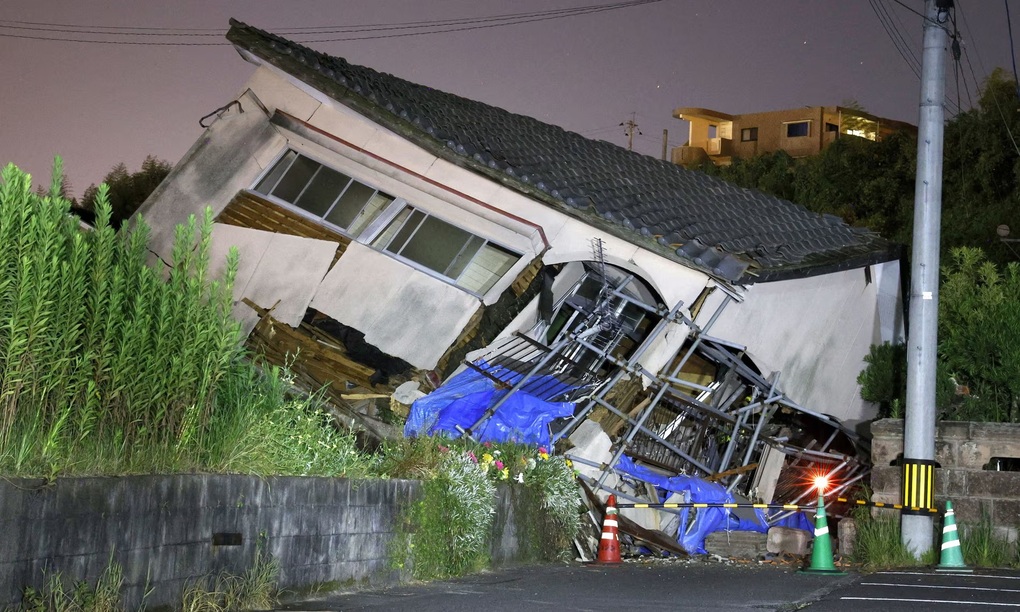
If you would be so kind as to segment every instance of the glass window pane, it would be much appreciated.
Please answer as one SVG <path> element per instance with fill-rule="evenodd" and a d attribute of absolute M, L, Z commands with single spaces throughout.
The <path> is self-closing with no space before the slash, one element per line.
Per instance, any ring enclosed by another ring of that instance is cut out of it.
<path fill-rule="evenodd" d="M 482 247 L 466 268 L 458 281 L 459 286 L 479 294 L 485 294 L 519 259 L 518 255 L 496 245 L 490 243 Z"/>
<path fill-rule="evenodd" d="M 810 122 L 798 122 L 796 123 L 789 123 L 786 127 L 786 133 L 787 137 L 804 137 L 809 135 L 809 130 Z"/>
<path fill-rule="evenodd" d="M 457 255 L 473 235 L 467 232 L 435 217 L 429 217 L 424 220 L 419 230 L 402 250 L 400 255 L 425 267 L 444 274 Z"/>
<path fill-rule="evenodd" d="M 456 257 L 447 270 L 446 275 L 455 280 L 459 278 L 461 274 L 481 247 L 485 244 L 485 240 L 477 236 L 471 236 L 466 245 Z"/>
<path fill-rule="evenodd" d="M 272 195 L 290 203 L 294 201 L 308 183 L 317 169 L 321 167 L 321 165 L 303 156 L 298 156 L 293 163 L 277 186 L 272 190 Z"/>
<path fill-rule="evenodd" d="M 359 236 L 369 224 L 370 225 L 395 198 L 387 194 L 378 191 L 359 213 L 348 229 L 348 233 L 353 236 Z"/>
<path fill-rule="evenodd" d="M 412 209 L 408 219 L 389 245 L 386 250 L 399 254 L 402 250 L 407 242 L 418 228 L 421 224 L 425 217 L 425 214 L 417 210 Z"/>
<path fill-rule="evenodd" d="M 268 195 L 292 162 L 298 156 L 294 151 L 288 150 L 267 175 L 255 186 L 254 191 Z"/>
<path fill-rule="evenodd" d="M 368 201 L 375 194 L 375 189 L 354 180 L 350 185 L 340 198 L 340 199 L 326 218 L 326 220 L 338 226 L 346 229 Z"/>
<path fill-rule="evenodd" d="M 380 249 L 389 250 L 389 243 L 396 233 L 403 225 L 412 211 L 411 207 L 406 207 L 400 211 L 394 219 L 387 226 L 380 235 L 373 239 L 372 246 Z"/>
<path fill-rule="evenodd" d="M 308 187 L 300 196 L 295 205 L 317 216 L 321 216 L 325 214 L 341 192 L 350 181 L 350 177 L 329 168 L 323 166 L 314 177 Z"/>

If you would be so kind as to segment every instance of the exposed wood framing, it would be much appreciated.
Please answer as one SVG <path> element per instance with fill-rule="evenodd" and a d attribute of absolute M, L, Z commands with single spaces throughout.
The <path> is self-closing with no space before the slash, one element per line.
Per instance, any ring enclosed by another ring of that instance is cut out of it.
<path fill-rule="evenodd" d="M 337 400 L 343 401 L 341 393 L 350 391 L 346 388 L 348 382 L 368 390 L 382 389 L 368 382 L 375 370 L 353 360 L 347 356 L 341 343 L 309 325 L 303 323 L 296 329 L 273 318 L 270 309 L 263 308 L 244 297 L 243 302 L 259 314 L 260 320 L 249 336 L 247 343 L 249 348 L 264 356 L 271 363 L 282 366 L 286 365 L 297 375 L 315 384 L 307 386 L 313 390 L 329 383 L 328 393 L 335 395 Z"/>
<path fill-rule="evenodd" d="M 216 218 L 217 222 L 229 225 L 315 239 L 338 242 L 339 246 L 334 256 L 331 266 L 336 263 L 343 254 L 350 243 L 351 239 L 295 212 L 248 191 L 239 191 L 223 211 Z"/>
<path fill-rule="evenodd" d="M 675 540 L 658 531 L 647 529 L 619 513 L 617 517 L 619 532 L 629 535 L 643 542 L 660 553 L 666 551 L 676 554 L 689 555 L 688 551 Z M 585 493 L 587 505 L 597 511 L 604 519 L 606 510 L 606 506 L 583 480 L 578 480 L 579 485 Z"/>
<path fill-rule="evenodd" d="M 540 257 L 536 257 L 529 266 L 524 269 L 510 286 L 514 293 L 519 297 L 524 294 L 536 277 L 542 268 L 542 262 Z"/>

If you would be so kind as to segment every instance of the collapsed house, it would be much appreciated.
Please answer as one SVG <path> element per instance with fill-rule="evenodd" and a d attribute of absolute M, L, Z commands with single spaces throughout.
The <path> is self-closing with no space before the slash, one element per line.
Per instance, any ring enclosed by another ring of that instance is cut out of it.
<path fill-rule="evenodd" d="M 701 478 L 747 500 L 794 503 L 811 495 L 801 481 L 807 470 L 822 467 L 846 487 L 866 475 L 869 451 L 853 427 L 875 413 L 859 396 L 856 378 L 871 344 L 897 340 L 903 334 L 898 249 L 877 235 L 774 197 L 497 108 L 361 67 L 233 20 L 227 38 L 256 71 L 236 98 L 203 119 L 204 133 L 139 211 L 152 228 L 152 249 L 167 261 L 176 223 L 211 206 L 217 260 L 233 245 L 241 251 L 234 306 L 249 345 L 271 363 L 288 365 L 307 389 L 328 385 L 327 397 L 346 420 L 380 438 L 396 432 L 379 418 L 395 388 L 432 391 L 458 373 L 482 379 L 498 392 L 455 429 L 473 437 L 520 394 L 570 408 L 539 422 L 550 443 L 571 453 L 582 480 L 591 490 L 645 500 L 663 495 L 653 487 L 620 489 L 640 471 Z"/>

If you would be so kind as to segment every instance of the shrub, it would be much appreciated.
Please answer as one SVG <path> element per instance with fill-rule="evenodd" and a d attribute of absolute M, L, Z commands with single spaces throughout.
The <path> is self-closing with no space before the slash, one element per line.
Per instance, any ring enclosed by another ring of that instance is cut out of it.
<path fill-rule="evenodd" d="M 502 483 L 514 487 L 524 487 L 549 515 L 558 532 L 554 538 L 555 543 L 567 546 L 580 529 L 580 497 L 573 471 L 561 457 L 550 457 L 545 450 L 510 443 L 496 444 L 426 437 L 401 441 L 387 446 L 380 466 L 389 476 L 421 478 L 424 482 L 422 499 L 411 507 L 406 516 L 406 536 L 394 545 L 391 555 L 397 567 L 401 567 L 408 556 L 413 561 L 414 577 L 421 579 L 443 578 L 479 570 L 487 564 L 496 499 L 496 485 Z"/>

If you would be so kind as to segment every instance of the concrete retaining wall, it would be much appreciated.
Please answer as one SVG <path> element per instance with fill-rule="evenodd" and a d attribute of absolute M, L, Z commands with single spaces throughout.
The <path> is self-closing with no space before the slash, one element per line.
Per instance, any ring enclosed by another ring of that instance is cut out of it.
<path fill-rule="evenodd" d="M 996 457 L 1020 459 L 1020 424 L 956 422 L 941 422 L 936 427 L 936 459 L 941 465 L 935 476 L 935 500 L 941 509 L 947 499 L 951 500 L 959 523 L 977 525 L 984 513 L 988 515 L 1000 536 L 1016 541 L 1020 518 L 1020 471 L 995 471 L 990 463 Z M 900 503 L 901 468 L 898 463 L 903 447 L 903 422 L 899 419 L 885 419 L 872 423 L 872 459 L 874 467 L 872 474 L 873 502 Z"/>
<path fill-rule="evenodd" d="M 388 548 L 397 530 L 402 510 L 420 496 L 418 481 L 280 477 L 264 479 L 223 474 L 60 479 L 50 484 L 35 479 L 0 480 L 0 608 L 19 603 L 25 586 L 42 587 L 47 573 L 59 572 L 70 581 L 86 580 L 93 585 L 112 557 L 124 567 L 123 603 L 134 610 L 147 589 L 152 591 L 144 601 L 149 608 L 174 605 L 189 582 L 224 571 L 240 575 L 252 566 L 260 537 L 266 549 L 280 564 L 279 587 L 294 591 L 324 583 L 335 587 L 358 584 L 392 584 L 410 579 L 410 568 L 399 571 L 389 568 Z M 519 531 L 532 541 L 531 515 L 521 509 L 521 494 L 506 487 L 500 491 L 493 543 L 493 561 L 501 565 L 537 559 L 543 555 L 517 535 Z"/>

